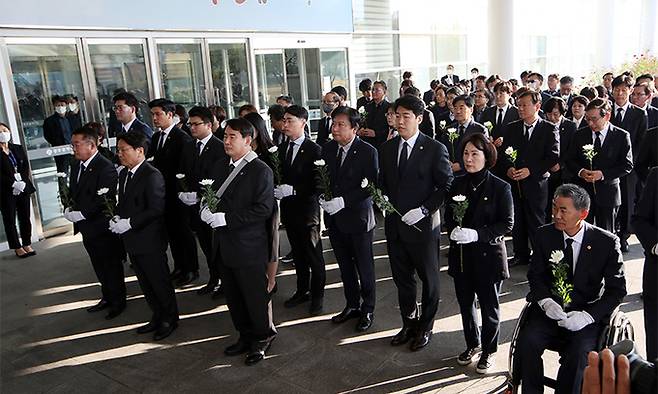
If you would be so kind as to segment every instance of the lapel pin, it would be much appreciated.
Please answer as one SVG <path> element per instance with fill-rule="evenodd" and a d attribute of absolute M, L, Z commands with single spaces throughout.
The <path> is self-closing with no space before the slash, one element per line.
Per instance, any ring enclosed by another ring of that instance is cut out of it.
<path fill-rule="evenodd" d="M 587 245 L 587 250 L 591 250 L 592 249 L 591 245 Z"/>
<path fill-rule="evenodd" d="M 299 153 L 303 153 L 305 151 L 302 149 L 300 149 Z"/>
<path fill-rule="evenodd" d="M 488 197 L 484 197 L 484 201 L 487 201 L 488 199 Z"/>
<path fill-rule="evenodd" d="M 423 150 L 423 146 L 420 146 L 419 149 L 422 150 Z"/>

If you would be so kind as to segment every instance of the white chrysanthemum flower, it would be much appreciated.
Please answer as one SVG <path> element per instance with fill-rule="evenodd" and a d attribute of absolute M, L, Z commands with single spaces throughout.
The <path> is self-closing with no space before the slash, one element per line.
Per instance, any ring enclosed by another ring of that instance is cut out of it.
<path fill-rule="evenodd" d="M 564 257 L 564 252 L 561 250 L 555 250 L 551 252 L 551 253 L 549 261 L 556 264 L 559 264 Z"/>
<path fill-rule="evenodd" d="M 361 183 L 361 188 L 366 188 L 368 186 L 369 182 L 367 178 L 364 178 Z"/>
<path fill-rule="evenodd" d="M 514 150 L 511 146 L 506 148 L 505 153 L 507 155 L 512 155 L 514 151 Z"/>
<path fill-rule="evenodd" d="M 276 153 L 278 151 L 278 147 L 277 146 L 273 146 L 268 149 L 268 152 L 272 153 Z"/>
<path fill-rule="evenodd" d="M 457 133 L 457 130 L 454 128 L 450 128 L 446 130 L 448 131 L 447 132 L 451 134 L 456 133 Z"/>
<path fill-rule="evenodd" d="M 466 201 L 466 196 L 464 195 L 457 195 L 453 197 L 452 196 L 453 201 L 458 202 L 462 202 Z"/>
<path fill-rule="evenodd" d="M 176 178 L 180 180 L 180 179 L 184 179 L 186 177 L 185 174 L 179 173 L 177 175 L 176 173 Z"/>
<path fill-rule="evenodd" d="M 358 111 L 359 113 L 359 114 L 363 115 L 366 112 L 365 107 L 360 107 Z"/>
<path fill-rule="evenodd" d="M 64 172 L 58 172 L 57 171 L 56 176 L 60 178 L 64 178 L 68 175 Z"/>
<path fill-rule="evenodd" d="M 593 150 L 594 149 L 594 145 L 592 144 L 589 144 L 585 145 L 581 148 L 585 151 Z"/>
<path fill-rule="evenodd" d="M 492 128 L 493 126 L 491 122 L 490 121 L 486 121 L 484 124 L 484 126 L 488 128 Z"/>
<path fill-rule="evenodd" d="M 446 124 L 446 121 L 445 120 L 441 120 L 439 123 L 441 128 L 445 128 Z"/>
<path fill-rule="evenodd" d="M 325 165 L 325 161 L 323 159 L 319 159 L 319 160 L 314 161 L 314 165 L 317 166 L 323 166 Z"/>
<path fill-rule="evenodd" d="M 97 195 L 101 196 L 107 194 L 109 192 L 109 188 L 102 188 L 97 191 Z"/>
<path fill-rule="evenodd" d="M 223 120 L 225 121 L 222 121 L 220 125 L 222 129 L 226 129 L 227 125 L 227 120 Z"/>
<path fill-rule="evenodd" d="M 383 194 L 383 199 L 388 202 L 389 200 L 388 196 L 384 195 Z"/>
<path fill-rule="evenodd" d="M 210 179 L 204 179 L 199 182 L 199 184 L 203 186 L 211 186 L 214 182 L 214 180 Z"/>

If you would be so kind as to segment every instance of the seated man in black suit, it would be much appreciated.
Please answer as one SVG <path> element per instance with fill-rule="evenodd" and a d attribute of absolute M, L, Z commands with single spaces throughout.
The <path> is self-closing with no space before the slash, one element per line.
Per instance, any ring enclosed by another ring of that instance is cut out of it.
<path fill-rule="evenodd" d="M 623 260 L 618 237 L 613 234 L 585 222 L 590 204 L 589 194 L 581 187 L 571 184 L 566 184 L 557 188 L 553 201 L 553 215 L 554 223 L 543 226 L 537 232 L 535 249 L 528 274 L 530 291 L 526 298 L 532 305 L 526 322 L 519 335 L 516 357 L 521 368 L 523 393 L 543 393 L 543 361 L 541 357 L 545 349 L 556 349 L 560 354 L 560 367 L 557 378 L 557 393 L 580 393 L 588 352 L 594 350 L 600 333 L 613 311 L 621 302 L 626 294 Z M 564 276 L 559 277 L 573 288 L 558 290 L 553 268 L 555 260 L 564 266 Z"/>
<path fill-rule="evenodd" d="M 169 278 L 166 250 L 166 232 L 164 223 L 165 185 L 162 174 L 145 160 L 146 138 L 141 132 L 127 132 L 118 137 L 117 151 L 120 161 L 125 167 L 119 175 L 119 198 L 115 216 L 110 222 L 110 230 L 116 234 L 120 234 L 141 288 L 152 313 L 149 323 L 136 329 L 139 334 L 154 332 L 153 340 L 161 340 L 169 336 L 178 325 L 179 315 L 173 287 Z"/>
<path fill-rule="evenodd" d="M 567 156 L 567 169 L 576 176 L 575 182 L 590 193 L 592 203 L 587 220 L 599 227 L 611 232 L 615 231 L 618 210 L 622 200 L 620 185 L 620 179 L 630 173 L 633 167 L 630 136 L 628 132 L 612 125 L 609 121 L 611 114 L 611 108 L 609 102 L 599 99 L 595 99 L 586 106 L 586 117 L 589 127 L 577 130 Z M 586 156 L 584 147 L 593 148 L 594 156 L 591 161 Z"/>
<path fill-rule="evenodd" d="M 531 250 L 528 245 L 534 248 L 537 228 L 544 224 L 546 220 L 545 209 L 548 202 L 548 185 L 549 169 L 559 162 L 559 135 L 556 126 L 540 118 L 538 114 L 541 106 L 541 100 L 538 92 L 520 87 L 517 101 L 519 114 L 521 119 L 508 125 L 507 134 L 502 144 L 501 169 L 506 173 L 508 181 L 512 182 L 515 215 L 513 232 L 514 264 L 528 264 Z M 507 149 L 516 151 L 516 157 L 515 161 L 506 153 Z"/>
<path fill-rule="evenodd" d="M 330 138 L 331 130 L 332 118 L 331 114 L 333 110 L 340 106 L 340 99 L 339 95 L 335 92 L 329 92 L 324 95 L 322 102 L 322 111 L 325 115 L 319 122 L 316 140 L 316 143 L 322 147 Z"/>
<path fill-rule="evenodd" d="M 399 135 L 387 141 L 382 145 L 380 153 L 381 172 L 379 178 L 383 193 L 390 198 L 390 203 L 403 215 L 390 214 L 385 216 L 385 232 L 393 279 L 398 290 L 399 306 L 404 328 L 392 338 L 391 344 L 395 346 L 405 344 L 412 339 L 411 350 L 420 350 L 429 343 L 432 333 L 432 329 L 439 302 L 438 250 L 437 245 L 440 233 L 440 220 L 439 211 L 453 178 L 447 151 L 444 145 L 420 133 L 417 126 L 421 123 L 424 104 L 420 99 L 409 95 L 398 98 L 394 105 Z M 415 277 L 416 273 L 422 282 L 422 300 L 419 311 L 416 300 L 417 290 Z"/>
<path fill-rule="evenodd" d="M 145 136 L 148 144 L 146 153 L 148 153 L 148 146 L 150 146 L 151 140 L 153 133 L 152 129 L 146 124 L 136 117 L 139 107 L 139 103 L 136 97 L 132 93 L 126 92 L 121 92 L 113 97 L 113 110 L 117 120 L 121 122 L 122 126 L 120 131 L 117 134 L 117 136 L 130 131 L 139 132 Z"/>
<path fill-rule="evenodd" d="M 372 199 L 361 185 L 364 179 L 372 183 L 377 181 L 378 163 L 376 149 L 356 136 L 360 117 L 357 111 L 348 107 L 341 107 L 332 112 L 333 124 L 332 128 L 333 140 L 323 147 L 322 156 L 329 171 L 332 199 L 320 200 L 320 204 L 325 212 L 325 223 L 329 231 L 329 236 L 340 270 L 346 302 L 346 306 L 341 313 L 331 318 L 333 323 L 342 323 L 351 318 L 360 317 L 356 327 L 357 331 L 365 331 L 372 325 L 375 302 L 375 280 L 373 250 L 373 239 L 375 223 Z"/>
<path fill-rule="evenodd" d="M 126 305 L 126 291 L 122 261 L 122 247 L 120 238 L 108 230 L 108 223 L 111 217 L 107 216 L 105 200 L 115 205 L 117 182 L 117 174 L 113 164 L 99 153 L 97 147 L 98 136 L 93 129 L 85 127 L 73 131 L 72 146 L 75 158 L 72 167 L 72 175 L 69 180 L 71 193 L 74 203 L 72 208 L 67 208 L 64 213 L 64 218 L 74 223 L 74 233 L 82 232 L 83 244 L 88 254 L 97 277 L 101 285 L 101 299 L 99 303 L 87 309 L 90 313 L 109 308 L 106 319 L 110 320 L 121 314 Z"/>
<path fill-rule="evenodd" d="M 175 103 L 166 99 L 157 99 L 150 102 L 149 106 L 154 125 L 159 129 L 153 136 L 153 145 L 146 156 L 153 157 L 153 164 L 162 174 L 165 180 L 165 223 L 167 230 L 169 246 L 174 263 L 174 270 L 171 275 L 176 287 L 187 285 L 199 277 L 198 259 L 196 241 L 190 226 L 190 219 L 186 207 L 178 198 L 178 184 L 183 180 L 178 180 L 177 177 L 184 145 L 191 143 L 192 139 L 189 135 L 175 125 L 174 121 L 175 111 Z"/>
<path fill-rule="evenodd" d="M 238 341 L 224 350 L 225 354 L 231 356 L 248 352 L 245 363 L 249 366 L 262 360 L 276 334 L 272 320 L 267 289 L 266 268 L 268 261 L 268 235 L 266 229 L 273 210 L 274 198 L 273 172 L 268 165 L 261 161 L 251 147 L 252 140 L 255 132 L 253 126 L 243 118 L 227 120 L 225 132 L 224 147 L 228 157 L 216 162 L 213 171 L 214 186 L 218 189 L 215 194 L 220 201 L 214 213 L 206 205 L 201 212 L 201 219 L 212 228 L 215 233 L 213 246 L 215 255 L 220 255 L 218 264 L 221 270 L 228 308 L 234 325 L 240 335 Z"/>

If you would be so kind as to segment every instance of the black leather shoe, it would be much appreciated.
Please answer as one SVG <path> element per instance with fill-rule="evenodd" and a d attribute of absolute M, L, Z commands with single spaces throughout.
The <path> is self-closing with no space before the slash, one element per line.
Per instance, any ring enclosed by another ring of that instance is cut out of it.
<path fill-rule="evenodd" d="M 182 275 L 183 275 L 183 271 L 177 268 L 178 269 L 176 269 L 170 273 L 170 279 L 173 281 L 177 279 Z"/>
<path fill-rule="evenodd" d="M 197 279 L 198 279 L 199 275 L 198 271 L 194 271 L 196 272 L 181 273 L 176 279 L 174 283 L 175 288 L 176 287 L 180 287 L 185 286 L 191 283 Z"/>
<path fill-rule="evenodd" d="M 425 331 L 418 333 L 411 343 L 410 348 L 413 351 L 417 351 L 427 346 L 430 341 L 432 335 L 432 331 Z"/>
<path fill-rule="evenodd" d="M 355 328 L 357 332 L 364 332 L 370 328 L 372 326 L 373 322 L 374 316 L 372 312 L 367 312 L 369 313 L 362 313 L 358 322 Z"/>
<path fill-rule="evenodd" d="M 153 321 L 151 321 L 145 325 L 138 327 L 136 331 L 139 334 L 144 334 L 156 331 L 157 327 L 157 323 Z"/>
<path fill-rule="evenodd" d="M 331 320 L 334 323 L 339 324 L 344 322 L 350 319 L 359 317 L 361 314 L 359 309 L 346 307 L 338 314 L 332 317 Z"/>
<path fill-rule="evenodd" d="M 510 267 L 527 265 L 529 264 L 529 259 L 519 258 L 515 258 L 517 257 L 513 258 L 509 264 Z"/>
<path fill-rule="evenodd" d="M 293 252 L 289 253 L 285 256 L 281 257 L 281 262 L 285 264 L 293 263 L 294 259 L 292 253 Z"/>
<path fill-rule="evenodd" d="M 629 251 L 629 245 L 627 240 L 623 238 L 620 239 L 620 243 L 621 251 L 624 253 L 628 253 Z"/>
<path fill-rule="evenodd" d="M 87 312 L 92 313 L 104 310 L 110 306 L 108 302 L 104 300 L 101 300 L 100 302 L 95 305 L 91 306 L 92 307 L 87 308 Z"/>
<path fill-rule="evenodd" d="M 224 354 L 227 356 L 234 356 L 242 354 L 247 352 L 251 349 L 248 343 L 242 340 L 242 338 L 239 338 L 237 342 L 232 345 L 229 346 L 224 349 Z"/>
<path fill-rule="evenodd" d="M 303 303 L 308 301 L 310 299 L 310 295 L 309 292 L 305 292 L 301 293 L 300 292 L 296 292 L 293 296 L 284 302 L 284 307 L 289 308 L 291 308 L 299 305 Z"/>
<path fill-rule="evenodd" d="M 225 293 L 224 289 L 222 285 L 219 285 L 218 287 L 217 285 L 213 291 L 211 298 L 214 300 L 221 298 Z"/>
<path fill-rule="evenodd" d="M 397 346 L 402 345 L 406 343 L 414 336 L 415 332 L 414 328 L 408 325 L 404 325 L 400 331 L 392 338 L 391 343 L 392 346 Z"/>
<path fill-rule="evenodd" d="M 319 298 L 317 299 L 313 299 L 311 300 L 311 304 L 309 308 L 309 313 L 313 316 L 317 316 L 323 313 L 323 298 Z"/>
<path fill-rule="evenodd" d="M 105 317 L 106 320 L 110 320 L 115 318 L 118 316 L 125 310 L 126 306 L 125 304 L 115 307 L 111 307 L 108 313 Z"/>
<path fill-rule="evenodd" d="M 251 349 L 248 354 L 245 360 L 245 364 L 249 366 L 257 363 L 263 359 L 266 353 L 269 349 L 275 337 L 272 337 L 262 341 L 257 341 L 252 344 Z"/>
<path fill-rule="evenodd" d="M 155 341 L 159 341 L 166 338 L 172 334 L 173 332 L 177 327 L 178 323 L 175 321 L 170 323 L 168 322 L 162 322 L 159 327 L 156 331 L 153 338 Z"/>
<path fill-rule="evenodd" d="M 217 285 L 217 284 L 208 283 L 208 284 L 197 290 L 197 294 L 199 295 L 203 295 L 211 293 Z"/>

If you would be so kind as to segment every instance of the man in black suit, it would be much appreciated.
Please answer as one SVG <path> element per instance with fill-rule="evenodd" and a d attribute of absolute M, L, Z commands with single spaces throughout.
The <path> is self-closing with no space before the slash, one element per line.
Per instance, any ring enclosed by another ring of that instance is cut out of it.
<path fill-rule="evenodd" d="M 454 70 L 454 66 L 452 64 L 448 64 L 446 68 L 446 75 L 442 76 L 440 80 L 441 84 L 445 86 L 456 86 L 460 80 L 458 76 L 453 74 Z"/>
<path fill-rule="evenodd" d="M 308 112 L 301 106 L 294 105 L 286 108 L 283 131 L 290 141 L 281 145 L 278 150 L 282 168 L 282 184 L 274 187 L 274 197 L 280 201 L 281 221 L 285 226 L 294 258 L 297 277 L 297 288 L 292 297 L 285 301 L 284 306 L 290 308 L 311 300 L 309 311 L 312 315 L 322 314 L 324 290 L 326 277 L 320 233 L 320 208 L 318 202 L 317 168 L 314 162 L 321 158 L 321 147 L 304 136 L 304 127 L 308 119 Z"/>
<path fill-rule="evenodd" d="M 641 196 L 636 207 L 632 222 L 634 228 L 644 250 L 645 257 L 642 288 L 643 292 L 647 360 L 655 360 L 658 356 L 658 318 L 656 314 L 658 306 L 658 211 L 656 204 L 658 197 L 658 167 L 654 167 L 649 173 Z"/>
<path fill-rule="evenodd" d="M 613 92 L 612 97 L 614 101 L 613 111 L 610 120 L 613 125 L 627 131 L 630 135 L 633 158 L 637 158 L 647 130 L 647 118 L 645 112 L 636 106 L 630 103 L 629 98 L 634 85 L 634 81 L 632 77 L 624 75 L 620 75 L 612 81 Z M 636 172 L 632 171 L 628 175 L 620 179 L 621 197 L 621 203 L 617 225 L 618 234 L 621 240 L 622 252 L 628 252 L 628 244 L 627 240 L 631 233 L 630 220 L 636 200 L 638 184 L 638 178 Z"/>
<path fill-rule="evenodd" d="M 440 233 L 440 222 L 439 209 L 451 184 L 453 177 L 445 146 L 419 132 L 418 126 L 421 122 L 424 105 L 421 100 L 413 96 L 402 96 L 394 103 L 399 135 L 383 144 L 380 153 L 381 170 L 379 178 L 383 193 L 390 198 L 390 203 L 403 215 L 390 214 L 385 216 L 385 232 L 393 279 L 398 290 L 398 299 L 403 322 L 402 330 L 392 338 L 391 344 L 395 346 L 404 344 L 412 339 L 411 350 L 419 350 L 429 344 L 435 315 L 438 309 L 439 293 L 439 266 L 437 245 Z M 417 309 L 415 273 L 422 281 L 422 294 L 421 309 Z"/>
<path fill-rule="evenodd" d="M 620 186 L 620 179 L 630 173 L 633 167 L 630 136 L 628 132 L 613 125 L 609 122 L 611 115 L 611 108 L 609 102 L 599 99 L 595 99 L 586 106 L 586 117 L 589 127 L 577 130 L 567 156 L 567 169 L 576 176 L 576 183 L 587 190 L 590 195 L 592 203 L 587 220 L 608 231 L 614 232 L 618 209 L 622 200 Z M 584 149 L 585 145 L 592 145 L 595 155 L 591 162 L 586 158 Z"/>
<path fill-rule="evenodd" d="M 325 115 L 322 119 L 320 119 L 317 133 L 316 142 L 318 145 L 322 146 L 330 139 L 332 120 L 332 111 L 337 108 L 340 104 L 340 98 L 337 93 L 333 92 L 329 92 L 324 95 L 322 102 L 322 110 Z"/>
<path fill-rule="evenodd" d="M 590 202 L 589 194 L 582 188 L 572 184 L 564 184 L 557 189 L 553 201 L 553 213 L 554 223 L 543 226 L 537 232 L 536 246 L 528 274 L 530 291 L 526 299 L 532 303 L 526 321 L 519 334 L 516 357 L 521 370 L 523 392 L 543 392 L 543 365 L 542 354 L 546 348 L 557 348 L 560 354 L 560 368 L 558 372 L 556 393 L 580 393 L 588 352 L 594 350 L 599 336 L 613 311 L 621 302 L 626 294 L 626 289 L 622 257 L 618 238 L 613 234 L 585 222 Z M 564 298 L 556 294 L 556 281 L 552 269 L 555 259 L 566 266 L 566 283 L 573 285 L 566 303 Z M 564 255 L 560 260 L 558 253 Z"/>
<path fill-rule="evenodd" d="M 655 127 L 648 130 L 645 136 L 642 147 L 640 149 L 639 155 L 636 159 L 636 162 L 634 168 L 637 173 L 640 180 L 643 184 L 646 182 L 648 174 L 651 168 L 658 166 L 658 127 Z"/>
<path fill-rule="evenodd" d="M 559 95 L 567 104 L 568 109 L 571 107 L 572 99 L 574 95 L 572 92 L 574 79 L 570 75 L 566 75 L 560 78 L 560 84 Z M 568 111 L 566 116 L 570 116 L 572 114 Z"/>
<path fill-rule="evenodd" d="M 515 216 L 513 232 L 514 258 L 514 264 L 529 264 L 530 250 L 528 243 L 534 248 L 536 230 L 546 222 L 545 208 L 548 202 L 548 186 L 549 170 L 559 162 L 559 135 L 556 126 L 540 118 L 538 114 L 541 106 L 540 94 L 533 90 L 522 88 L 518 91 L 518 97 L 517 101 L 520 120 L 510 123 L 502 145 L 501 168 L 512 183 Z M 515 163 L 506 152 L 508 149 L 515 150 L 517 154 Z"/>
<path fill-rule="evenodd" d="M 496 84 L 493 89 L 494 95 L 494 105 L 485 109 L 480 118 L 481 123 L 490 122 L 493 126 L 491 130 L 491 138 L 498 151 L 498 158 L 502 157 L 503 153 L 501 149 L 505 137 L 508 124 L 519 119 L 518 111 L 516 107 L 510 104 L 510 100 L 512 92 L 510 82 L 503 81 Z M 500 165 L 498 161 L 491 171 L 498 176 L 505 179 L 504 171 L 500 170 Z"/>
<path fill-rule="evenodd" d="M 373 251 L 373 240 L 375 221 L 372 200 L 362 185 L 363 179 L 376 184 L 378 168 L 377 150 L 356 136 L 360 117 L 357 111 L 348 107 L 341 107 L 333 111 L 332 117 L 334 122 L 332 128 L 333 140 L 323 147 L 322 156 L 329 171 L 332 199 L 321 199 L 320 204 L 325 212 L 324 221 L 329 231 L 329 236 L 340 270 L 346 302 L 346 306 L 341 313 L 332 317 L 332 323 L 342 323 L 352 318 L 360 317 L 355 330 L 362 332 L 367 330 L 372 325 L 375 302 L 375 281 Z"/>
<path fill-rule="evenodd" d="M 251 147 L 254 129 L 248 121 L 242 118 L 228 120 L 225 131 L 225 150 L 228 157 L 216 162 L 213 171 L 214 186 L 218 188 L 216 196 L 220 199 L 214 213 L 206 205 L 201 212 L 201 219 L 215 231 L 214 248 L 222 274 L 228 307 L 234 326 L 240 335 L 237 342 L 224 350 L 225 354 L 230 356 L 247 353 L 246 364 L 251 366 L 263 359 L 276 333 L 272 320 L 269 296 L 267 290 L 266 267 L 268 260 L 268 244 L 267 223 L 272 213 L 274 201 L 273 190 L 273 174 L 268 165 L 261 161 Z"/>
<path fill-rule="evenodd" d="M 72 130 L 74 131 L 83 126 L 82 125 L 82 117 L 80 111 L 79 102 L 78 97 L 72 94 L 70 94 L 65 96 L 67 101 L 67 109 L 68 111 L 66 115 Z"/>
<path fill-rule="evenodd" d="M 45 119 L 43 125 L 43 135 L 46 141 L 53 147 L 57 146 L 68 145 L 71 143 L 71 138 L 73 129 L 66 115 L 68 109 L 67 105 L 67 101 L 64 96 L 54 95 L 51 100 L 55 111 L 55 113 Z M 69 174 L 71 156 L 68 154 L 54 156 L 57 172 Z"/>
<path fill-rule="evenodd" d="M 154 124 L 158 129 L 153 136 L 153 144 L 147 156 L 153 157 L 152 163 L 163 175 L 165 182 L 165 223 L 167 231 L 169 244 L 174 262 L 174 270 L 171 277 L 177 287 L 186 285 L 198 278 L 198 261 L 196 241 L 190 226 L 190 218 L 186 207 L 178 198 L 178 184 L 186 179 L 177 179 L 182 153 L 182 147 L 191 142 L 192 138 L 174 124 L 175 103 L 166 99 L 157 99 L 150 102 L 149 106 Z"/>
<path fill-rule="evenodd" d="M 94 312 L 110 308 L 106 318 L 110 320 L 121 314 L 126 305 L 126 291 L 122 261 L 122 250 L 120 238 L 110 232 L 107 226 L 112 213 L 107 212 L 106 204 L 115 205 L 117 182 L 117 174 L 113 164 L 99 153 L 97 147 L 98 136 L 93 129 L 81 128 L 73 132 L 72 143 L 75 159 L 73 163 L 70 184 L 71 195 L 74 202 L 72 207 L 65 210 L 64 217 L 74 224 L 74 233 L 82 232 L 83 244 L 88 254 L 101 287 L 102 296 L 99 303 L 87 309 L 88 312 Z"/>
<path fill-rule="evenodd" d="M 213 114 L 207 107 L 196 106 L 190 109 L 188 122 L 193 140 L 180 147 L 182 151 L 178 173 L 185 174 L 185 182 L 178 182 L 179 189 L 178 198 L 187 208 L 192 230 L 196 233 L 201 249 L 205 256 L 209 271 L 209 278 L 208 283 L 197 291 L 200 296 L 213 292 L 213 298 L 218 297 L 221 293 L 219 267 L 216 265 L 211 245 L 211 229 L 200 221 L 199 212 L 200 193 L 201 189 L 199 182 L 204 179 L 210 179 L 215 163 L 226 157 L 223 142 L 213 135 L 212 130 Z"/>
<path fill-rule="evenodd" d="M 541 96 L 542 103 L 544 103 L 550 98 L 554 96 L 546 93 L 542 90 L 544 79 L 543 75 L 537 72 L 531 72 L 527 77 L 527 82 L 526 87 L 532 90 L 539 92 Z"/>
<path fill-rule="evenodd" d="M 548 89 L 545 90 L 541 93 L 544 93 L 552 97 L 556 97 L 560 96 L 558 88 L 558 86 L 560 78 L 558 74 L 549 74 L 547 78 L 547 83 Z"/>
<path fill-rule="evenodd" d="M 650 129 L 658 126 L 658 108 L 651 105 L 651 101 L 652 91 L 648 83 L 636 83 L 630 97 L 632 104 L 643 110 L 647 119 L 647 128 Z"/>
<path fill-rule="evenodd" d="M 113 110 L 117 120 L 121 122 L 122 126 L 117 136 L 130 131 L 139 132 L 145 136 L 148 144 L 146 153 L 148 154 L 148 146 L 150 146 L 153 133 L 152 129 L 146 124 L 136 117 L 139 107 L 139 103 L 136 97 L 132 93 L 126 92 L 121 92 L 113 97 Z"/>
<path fill-rule="evenodd" d="M 440 125 L 441 125 L 443 121 L 446 125 L 449 125 L 455 122 L 454 108 L 453 103 L 454 99 L 458 96 L 464 95 L 465 93 L 461 88 L 457 86 L 452 87 L 447 89 L 445 94 L 446 98 L 446 105 L 449 111 L 444 111 L 440 116 L 435 118 L 435 122 Z M 440 140 L 447 130 L 447 126 L 446 128 L 441 130 L 441 134 L 435 134 L 435 139 Z"/>
<path fill-rule="evenodd" d="M 372 99 L 372 80 L 368 78 L 364 78 L 366 79 L 361 80 L 359 84 L 359 91 L 361 92 L 362 96 L 357 99 L 356 106 L 357 110 L 369 103 Z"/>
<path fill-rule="evenodd" d="M 425 108 L 423 112 L 423 120 L 419 126 L 419 130 L 423 133 L 427 135 L 428 137 L 433 138 L 435 133 L 435 122 L 433 113 L 429 109 Z M 420 98 L 420 90 L 414 86 L 405 89 L 404 94 L 413 95 Z"/>
<path fill-rule="evenodd" d="M 386 98 L 387 86 L 384 81 L 374 81 L 372 91 L 372 100 L 365 105 L 366 117 L 365 127 L 359 129 L 358 135 L 365 141 L 377 148 L 388 138 L 389 127 L 386 118 L 386 114 L 390 105 Z"/>
<path fill-rule="evenodd" d="M 461 95 L 454 98 L 452 102 L 453 110 L 456 121 L 448 126 L 448 132 L 443 134 L 439 139 L 448 149 L 453 173 L 457 176 L 464 174 L 463 159 L 459 154 L 461 142 L 467 135 L 477 132 L 489 136 L 487 128 L 481 124 L 476 122 L 472 117 L 474 102 L 473 97 L 466 95 Z M 450 139 L 451 132 L 457 133 L 457 138 L 451 142 Z"/>
<path fill-rule="evenodd" d="M 146 162 L 145 155 L 147 144 L 146 137 L 140 132 L 127 132 L 118 137 L 117 150 L 120 161 L 125 167 L 119 175 L 119 196 L 116 215 L 110 222 L 110 230 L 116 234 L 120 234 L 147 302 L 153 313 L 149 323 L 136 329 L 139 334 L 154 332 L 153 340 L 161 340 L 169 336 L 177 327 L 179 318 L 174 289 L 169 278 L 166 250 L 166 232 L 164 222 L 165 192 L 165 182 L 159 171 Z"/>
<path fill-rule="evenodd" d="M 430 89 L 427 91 L 423 93 L 423 101 L 426 105 L 428 107 L 430 106 L 433 101 L 434 103 L 434 91 L 439 84 L 440 84 L 440 80 L 432 80 L 430 83 Z"/>

